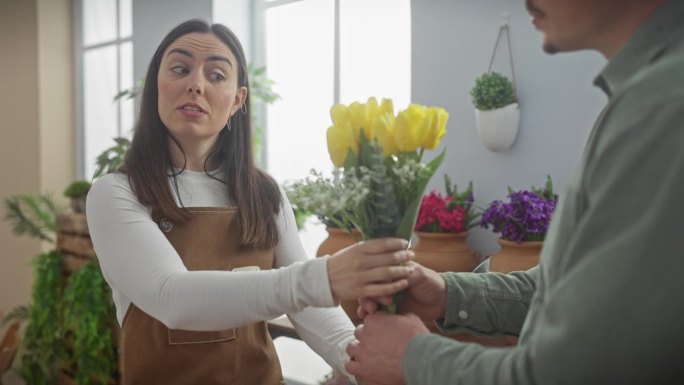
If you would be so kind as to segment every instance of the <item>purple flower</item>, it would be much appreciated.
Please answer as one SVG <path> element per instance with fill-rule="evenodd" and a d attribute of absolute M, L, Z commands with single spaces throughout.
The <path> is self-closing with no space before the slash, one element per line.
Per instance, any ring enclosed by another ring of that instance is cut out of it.
<path fill-rule="evenodd" d="M 494 232 L 500 233 L 502 238 L 520 243 L 524 241 L 543 241 L 556 206 L 556 197 L 549 199 L 533 191 L 518 191 L 508 195 L 508 203 L 496 200 L 492 202 L 482 215 L 481 226 L 485 228 L 491 227 Z"/>

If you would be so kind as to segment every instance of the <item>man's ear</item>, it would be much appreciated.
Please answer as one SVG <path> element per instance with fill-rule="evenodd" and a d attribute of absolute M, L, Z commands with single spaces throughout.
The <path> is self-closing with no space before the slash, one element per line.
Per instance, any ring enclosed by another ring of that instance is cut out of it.
<path fill-rule="evenodd" d="M 240 87 L 239 87 L 236 93 L 235 97 L 234 104 L 231 111 L 231 116 L 237 112 L 242 106 L 246 101 L 246 100 L 248 93 L 248 88 L 244 86 Z"/>

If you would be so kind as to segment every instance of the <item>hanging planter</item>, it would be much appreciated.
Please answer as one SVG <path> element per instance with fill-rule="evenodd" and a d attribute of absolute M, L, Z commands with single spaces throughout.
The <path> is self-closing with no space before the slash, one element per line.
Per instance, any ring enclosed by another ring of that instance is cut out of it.
<path fill-rule="evenodd" d="M 520 109 L 516 93 L 514 69 L 510 41 L 510 34 L 507 22 L 505 20 L 500 29 L 490 61 L 488 72 L 476 79 L 476 83 L 470 92 L 476 111 L 476 122 L 480 139 L 489 150 L 497 152 L 504 151 L 510 148 L 516 139 L 519 127 Z M 505 76 L 491 70 L 492 68 L 499 42 L 505 32 L 507 38 L 512 81 Z"/>
<path fill-rule="evenodd" d="M 518 103 L 513 103 L 504 107 L 491 110 L 482 110 L 476 109 L 476 122 L 478 129 L 479 136 L 485 147 L 492 151 L 497 152 L 505 151 L 510 148 L 516 139 L 519 127 L 519 121 L 520 109 Z"/>

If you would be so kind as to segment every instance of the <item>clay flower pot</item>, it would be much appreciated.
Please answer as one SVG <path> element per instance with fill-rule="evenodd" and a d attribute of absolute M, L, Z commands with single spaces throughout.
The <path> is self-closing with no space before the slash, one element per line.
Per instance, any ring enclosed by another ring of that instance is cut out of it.
<path fill-rule="evenodd" d="M 470 272 L 477 266 L 479 259 L 476 253 L 470 249 L 466 242 L 467 232 L 453 233 L 436 233 L 415 231 L 418 241 L 413 250 L 416 255 L 416 262 L 422 265 L 438 272 L 445 272 L 449 271 L 458 272 Z"/>
<path fill-rule="evenodd" d="M 491 257 L 490 267 L 490 271 L 497 272 L 508 273 L 514 271 L 524 271 L 536 266 L 539 262 L 543 242 L 527 242 L 517 243 L 513 241 L 498 239 L 501 248 L 500 252 Z"/>

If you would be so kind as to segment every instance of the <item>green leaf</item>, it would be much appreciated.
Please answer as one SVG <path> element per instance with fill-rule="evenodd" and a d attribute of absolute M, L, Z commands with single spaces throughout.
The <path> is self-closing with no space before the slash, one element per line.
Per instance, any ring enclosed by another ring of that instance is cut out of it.
<path fill-rule="evenodd" d="M 19 195 L 5 198 L 5 206 L 6 210 L 5 219 L 12 224 L 14 233 L 18 235 L 25 235 L 45 241 L 54 243 L 56 230 L 55 217 L 59 209 L 49 194 L 40 196 Z"/>
<path fill-rule="evenodd" d="M 344 167 L 344 169 L 350 170 L 356 168 L 359 164 L 359 160 L 354 152 L 350 147 L 348 150 L 347 156 L 345 160 Z"/>
<path fill-rule="evenodd" d="M 425 176 L 419 180 L 416 191 L 419 192 L 414 199 L 409 205 L 404 213 L 395 236 L 406 239 L 410 239 L 417 217 L 424 192 L 429 180 L 440 166 L 446 155 L 446 147 L 437 157 L 427 164 L 423 174 Z"/>

